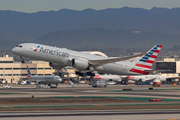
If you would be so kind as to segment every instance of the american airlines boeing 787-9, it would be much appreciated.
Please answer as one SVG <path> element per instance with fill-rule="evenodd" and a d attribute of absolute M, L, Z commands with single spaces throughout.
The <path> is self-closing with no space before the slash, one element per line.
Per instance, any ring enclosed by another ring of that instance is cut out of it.
<path fill-rule="evenodd" d="M 78 69 L 79 70 L 93 70 L 108 73 L 120 75 L 145 75 L 152 74 L 153 70 L 151 69 L 152 65 L 156 58 L 159 52 L 162 47 L 162 45 L 156 45 L 145 54 L 141 54 L 137 55 L 124 57 L 110 58 L 99 56 L 81 52 L 66 49 L 62 48 L 54 47 L 41 44 L 31 43 L 22 43 L 13 48 L 12 51 L 13 53 L 22 57 L 25 57 L 38 60 L 48 61 L 52 67 L 58 68 L 62 68 L 66 66 L 71 66 Z M 140 60 L 137 62 L 130 62 L 126 61 L 126 60 L 137 57 L 139 57 L 141 56 Z"/>

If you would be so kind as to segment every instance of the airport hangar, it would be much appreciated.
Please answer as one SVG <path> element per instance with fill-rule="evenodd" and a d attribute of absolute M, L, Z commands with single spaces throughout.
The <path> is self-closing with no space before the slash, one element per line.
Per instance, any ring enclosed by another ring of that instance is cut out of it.
<path fill-rule="evenodd" d="M 53 68 L 49 66 L 49 62 L 41 61 L 29 61 L 25 63 L 22 64 L 22 63 L 14 61 L 13 58 L 14 57 L 10 57 L 7 55 L 2 55 L 4 56 L 0 57 L 0 81 L 7 81 L 7 83 L 11 83 L 13 81 L 26 80 L 27 74 L 27 66 L 29 66 L 30 70 L 32 75 L 40 75 L 44 76 L 49 75 L 58 75 L 61 77 L 72 78 L 76 78 L 75 71 L 76 69 L 71 68 L 73 67 L 66 67 L 62 69 L 59 69 Z M 161 75 L 165 77 L 169 82 L 173 77 L 174 79 L 180 77 L 180 61 L 175 59 L 176 58 L 164 58 L 163 60 L 155 62 L 154 67 L 158 70 L 172 70 L 170 71 L 166 71 L 161 73 Z M 103 53 L 98 51 L 83 51 L 86 53 L 98 55 L 106 57 L 108 56 Z"/>

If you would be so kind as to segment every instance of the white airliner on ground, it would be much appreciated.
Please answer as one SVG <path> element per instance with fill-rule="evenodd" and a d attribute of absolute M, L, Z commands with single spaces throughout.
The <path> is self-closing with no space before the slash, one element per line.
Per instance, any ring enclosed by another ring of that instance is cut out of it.
<path fill-rule="evenodd" d="M 111 81 L 124 81 L 129 82 L 127 81 L 142 82 L 151 81 L 151 82 L 155 81 L 156 82 L 164 82 L 166 81 L 166 77 L 165 79 L 162 75 L 156 74 L 158 75 L 154 74 L 156 75 L 144 75 L 128 76 L 112 75 L 106 75 L 108 74 L 101 75 L 96 72 L 93 71 L 93 73 L 96 75 L 92 78 L 95 80 L 104 79 L 102 80 Z"/>
<path fill-rule="evenodd" d="M 93 71 L 93 73 L 96 75 L 92 78 L 95 80 L 99 80 L 100 79 L 108 81 L 121 81 L 121 76 L 119 75 L 113 75 L 109 74 L 111 75 L 105 74 L 101 75 L 96 72 Z"/>
<path fill-rule="evenodd" d="M 140 82 L 151 81 L 153 82 L 154 81 L 159 81 L 163 82 L 164 81 L 165 83 L 166 79 L 167 78 L 165 78 L 161 75 L 157 75 L 159 74 L 155 75 L 149 75 L 135 76 L 122 76 L 122 80 L 124 81 L 133 80 L 131 81 L 135 81 L 138 82 L 136 81 Z"/>
<path fill-rule="evenodd" d="M 132 56 L 117 58 L 110 58 L 84 53 L 66 49 L 49 46 L 40 44 L 32 43 L 22 43 L 13 48 L 12 51 L 13 53 L 18 55 L 22 57 L 25 57 L 38 60 L 48 61 L 52 67 L 58 68 L 62 68 L 66 66 L 71 66 L 80 70 L 90 70 L 99 71 L 104 73 L 108 73 L 120 75 L 146 75 L 154 73 L 151 67 L 157 56 L 159 52 L 162 47 L 162 45 L 156 45 L 150 50 L 145 54 L 141 54 Z M 142 55 L 141 59 L 137 62 L 132 62 L 124 61 L 133 58 L 138 57 Z"/>
<path fill-rule="evenodd" d="M 49 85 L 51 88 L 51 84 L 55 84 L 57 87 L 58 85 L 62 80 L 59 76 L 32 76 L 30 70 L 28 66 L 27 65 L 27 70 L 28 74 L 27 79 L 28 81 L 35 82 L 36 83 L 36 87 L 38 87 L 40 83 L 48 83 L 48 87 Z"/>

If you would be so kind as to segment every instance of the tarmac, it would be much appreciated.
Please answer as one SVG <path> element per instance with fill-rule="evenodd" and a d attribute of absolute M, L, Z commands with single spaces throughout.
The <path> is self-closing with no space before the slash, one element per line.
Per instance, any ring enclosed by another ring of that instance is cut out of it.
<path fill-rule="evenodd" d="M 131 119 L 154 120 L 165 120 L 169 119 L 176 120 L 180 119 L 180 85 L 173 86 L 171 85 L 162 85 L 159 87 L 154 87 L 152 91 L 148 89 L 153 87 L 152 86 L 150 85 L 136 86 L 138 85 L 109 85 L 105 88 L 94 88 L 90 85 L 86 84 L 72 85 L 61 84 L 56 88 L 50 88 L 46 85 L 42 88 L 38 88 L 34 85 L 11 85 L 12 89 L 2 88 L 3 85 L 0 85 L 0 101 L 4 99 L 14 100 L 17 99 L 27 99 L 50 100 L 60 100 L 64 99 L 68 101 L 75 100 L 79 102 L 71 102 L 41 103 L 18 103 L 13 104 L 5 103 L 0 103 L 0 118 L 7 119 L 12 119 L 13 117 L 21 119 L 25 117 L 29 119 L 36 118 L 45 120 L 49 117 L 53 117 L 53 119 L 66 118 L 66 120 L 76 119 L 80 120 L 89 118 L 94 119 L 117 120 L 122 120 L 126 119 L 131 120 Z M 99 102 L 93 101 L 97 99 L 105 100 L 110 99 L 122 100 L 122 102 L 114 101 L 116 102 L 109 102 L 105 101 L 103 102 Z M 150 102 L 149 99 L 162 99 L 158 102 Z M 132 91 L 123 91 L 123 89 L 132 89 Z M 36 114 L 34 114 L 34 110 L 36 110 Z"/>

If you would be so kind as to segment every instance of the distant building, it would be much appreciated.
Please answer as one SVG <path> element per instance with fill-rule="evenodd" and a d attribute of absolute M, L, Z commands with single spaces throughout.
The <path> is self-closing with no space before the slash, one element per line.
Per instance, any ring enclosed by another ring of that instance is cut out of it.
<path fill-rule="evenodd" d="M 132 52 L 131 55 L 136 55 L 141 54 L 141 52 Z"/>
<path fill-rule="evenodd" d="M 170 71 L 165 71 L 161 72 L 161 75 L 168 79 L 176 78 L 180 76 L 180 61 L 178 61 L 174 58 L 164 58 L 164 60 L 162 61 L 156 61 L 156 65 L 155 63 L 156 67 L 155 65 L 156 70 L 168 70 Z"/>
<path fill-rule="evenodd" d="M 27 76 L 27 67 L 28 65 L 31 71 L 32 75 L 45 75 L 43 76 L 49 75 L 58 74 L 56 69 L 55 69 L 51 67 L 50 67 L 48 62 L 40 61 L 34 61 L 28 62 L 23 64 L 19 62 L 15 62 L 13 61 L 13 57 L 9 57 L 8 55 L 3 55 L 5 56 L 0 57 L 0 81 L 7 81 L 7 83 L 9 83 L 13 81 L 25 80 Z"/>

